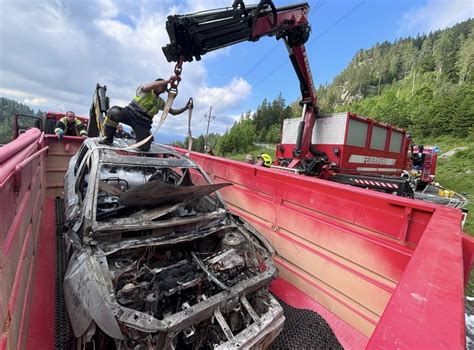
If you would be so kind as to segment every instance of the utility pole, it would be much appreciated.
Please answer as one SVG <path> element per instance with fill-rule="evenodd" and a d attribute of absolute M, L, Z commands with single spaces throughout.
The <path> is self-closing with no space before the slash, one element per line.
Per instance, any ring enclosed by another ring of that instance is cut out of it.
<path fill-rule="evenodd" d="M 209 115 L 205 114 L 204 117 L 207 121 L 207 129 L 205 138 L 205 142 L 204 149 L 205 147 L 205 152 L 207 152 L 208 142 L 208 137 L 210 122 L 215 119 L 215 118 L 216 117 L 211 115 L 213 106 L 210 106 Z"/>

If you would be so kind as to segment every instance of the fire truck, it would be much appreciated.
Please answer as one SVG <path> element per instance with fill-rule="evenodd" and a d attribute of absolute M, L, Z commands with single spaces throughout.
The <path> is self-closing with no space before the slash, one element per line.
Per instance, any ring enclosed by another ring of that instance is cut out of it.
<path fill-rule="evenodd" d="M 435 146 L 415 145 L 407 131 L 395 126 L 351 113 L 345 112 L 319 116 L 315 123 L 312 136 L 312 145 L 309 151 L 314 160 L 301 163 L 303 167 L 295 168 L 288 167 L 293 160 L 292 155 L 299 142 L 297 138 L 300 120 L 295 118 L 283 120 L 281 143 L 276 146 L 276 164 L 270 167 L 301 174 L 317 176 L 330 181 L 416 199 L 461 209 L 465 221 L 467 217 L 467 199 L 462 195 L 443 187 L 435 182 L 435 175 L 439 148 Z M 326 163 L 320 172 L 315 172 L 315 167 L 323 159 Z"/>
<path fill-rule="evenodd" d="M 322 115 L 316 119 L 312 135 L 312 142 L 307 159 L 300 167 L 293 170 L 308 175 L 313 175 L 333 181 L 347 184 L 358 187 L 366 187 L 385 192 L 394 192 L 402 196 L 413 196 L 413 187 L 410 182 L 411 176 L 405 179 L 400 176 L 408 164 L 407 158 L 410 141 L 405 130 L 380 122 L 351 113 L 338 113 L 331 115 Z M 283 121 L 281 143 L 276 146 L 276 154 L 278 166 L 289 167 L 295 149 L 301 148 L 298 138 L 298 130 L 301 124 L 300 119 L 287 119 Z M 320 169 L 316 166 L 321 162 L 326 162 Z"/>

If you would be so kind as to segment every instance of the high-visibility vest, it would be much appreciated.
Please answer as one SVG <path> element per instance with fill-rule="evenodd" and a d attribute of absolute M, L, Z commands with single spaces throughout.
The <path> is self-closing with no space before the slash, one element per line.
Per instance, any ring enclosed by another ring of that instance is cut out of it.
<path fill-rule="evenodd" d="M 164 100 L 162 98 L 155 94 L 153 90 L 148 91 L 146 92 L 142 91 L 142 85 L 137 90 L 136 96 L 133 98 L 133 102 L 134 102 L 152 119 L 158 112 L 158 111 L 163 109 L 165 104 Z"/>

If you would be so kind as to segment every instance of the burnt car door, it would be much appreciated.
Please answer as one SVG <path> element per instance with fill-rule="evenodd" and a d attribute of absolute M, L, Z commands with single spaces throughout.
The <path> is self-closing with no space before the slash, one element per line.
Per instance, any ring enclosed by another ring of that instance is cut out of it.
<path fill-rule="evenodd" d="M 86 224 L 90 226 L 90 221 L 92 217 L 93 199 L 95 185 L 94 184 L 98 166 L 99 149 L 90 149 L 86 141 L 75 156 L 71 160 L 70 165 L 66 173 L 65 180 L 64 193 L 66 212 L 66 224 L 77 234 L 86 219 Z"/>

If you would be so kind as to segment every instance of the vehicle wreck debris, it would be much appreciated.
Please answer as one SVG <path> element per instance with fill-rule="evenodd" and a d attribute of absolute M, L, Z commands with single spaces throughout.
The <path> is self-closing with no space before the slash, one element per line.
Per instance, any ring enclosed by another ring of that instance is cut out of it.
<path fill-rule="evenodd" d="M 211 184 L 205 173 L 192 161 L 168 148 L 154 144 L 146 158 L 134 151 L 127 152 L 101 146 L 93 139 L 88 139 L 70 163 L 65 180 L 65 201 L 67 230 L 65 236 L 70 258 L 64 281 L 65 298 L 77 344 L 108 344 L 120 349 L 195 349 L 266 348 L 281 331 L 284 320 L 282 307 L 268 291 L 269 284 L 278 274 L 272 259 L 273 248 L 262 236 L 243 220 L 229 212 L 216 190 L 232 184 Z"/>
<path fill-rule="evenodd" d="M 179 187 L 155 180 L 144 184 L 134 187 L 127 191 L 123 191 L 118 188 L 103 181 L 100 181 L 99 186 L 100 190 L 110 194 L 118 196 L 118 202 L 126 206 L 154 206 L 165 203 L 178 203 L 186 200 L 190 201 L 196 198 L 202 197 L 224 187 L 232 185 L 229 183 L 195 186 Z"/>

